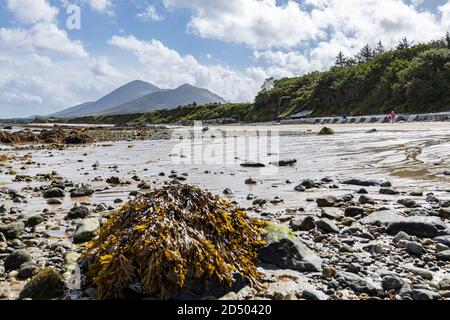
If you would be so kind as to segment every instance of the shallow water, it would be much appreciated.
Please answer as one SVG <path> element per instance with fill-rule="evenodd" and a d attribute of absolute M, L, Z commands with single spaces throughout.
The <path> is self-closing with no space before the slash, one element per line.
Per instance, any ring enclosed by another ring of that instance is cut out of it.
<path fill-rule="evenodd" d="M 270 157 L 262 149 L 265 164 L 271 161 L 293 159 L 298 161 L 295 166 L 279 168 L 274 175 L 264 175 L 259 168 L 243 168 L 239 165 L 247 160 L 241 155 L 238 159 L 234 159 L 235 153 L 227 155 L 232 161 L 214 164 L 190 163 L 190 158 L 180 158 L 176 147 L 180 145 L 180 140 L 162 141 L 144 141 L 101 143 L 89 146 L 69 148 L 65 150 L 7 151 L 2 152 L 21 155 L 31 153 L 33 160 L 41 166 L 26 166 L 25 170 L 18 170 L 19 164 L 14 166 L 19 174 L 34 176 L 40 173 L 48 173 L 54 170 L 63 177 L 76 183 L 88 183 L 95 189 L 103 189 L 106 182 L 93 182 L 94 177 L 106 178 L 117 175 L 122 181 L 130 180 L 135 174 L 145 181 L 160 183 L 165 180 L 172 170 L 176 170 L 178 174 L 188 173 L 187 182 L 209 189 L 219 195 L 226 188 L 232 189 L 235 194 L 232 198 L 245 206 L 250 205 L 246 198 L 249 193 L 269 200 L 277 196 L 285 200 L 283 204 L 268 207 L 268 211 L 280 211 L 286 208 L 296 208 L 304 205 L 306 199 L 318 191 L 299 193 L 292 189 L 304 179 L 320 179 L 326 177 L 341 179 L 349 177 L 358 177 L 384 179 L 391 181 L 396 189 L 403 191 L 420 188 L 446 195 L 445 190 L 450 188 L 450 177 L 442 175 L 444 171 L 450 169 L 450 124 L 428 124 L 420 125 L 416 124 L 395 126 L 383 125 L 336 126 L 337 135 L 319 136 L 315 133 L 321 128 L 308 126 L 288 127 L 242 127 L 243 129 L 280 130 L 284 132 L 279 138 L 279 146 Z M 126 198 L 129 192 L 137 189 L 135 181 L 130 186 L 121 186 L 96 192 L 92 199 L 76 199 L 90 201 L 94 203 L 104 202 L 111 205 L 115 198 Z M 49 207 L 43 198 L 30 198 L 28 204 L 18 204 L 28 212 Z M 28 184 L 11 182 L 13 176 L 0 173 L 0 185 L 20 189 Z M 331 189 L 326 193 L 339 195 L 360 188 L 349 186 L 344 189 Z M 205 147 L 212 148 L 222 146 L 224 142 L 219 139 L 206 142 Z M 258 181 L 257 185 L 247 185 L 243 182 L 250 177 Z M 72 206 L 74 202 L 66 197 L 64 204 L 60 209 Z M 30 186 L 40 186 L 46 182 L 31 182 Z M 373 127 L 379 130 L 375 133 L 366 133 Z M 235 138 L 231 137 L 224 140 L 228 145 Z M 187 141 L 198 146 L 201 140 Z M 158 177 L 159 172 L 165 172 L 167 177 Z M 95 171 L 92 166 L 96 163 L 100 164 Z M 290 180 L 293 184 L 287 184 L 285 180 Z M 185 162 L 178 165 L 176 161 Z M 249 156 L 253 156 L 251 149 Z"/>

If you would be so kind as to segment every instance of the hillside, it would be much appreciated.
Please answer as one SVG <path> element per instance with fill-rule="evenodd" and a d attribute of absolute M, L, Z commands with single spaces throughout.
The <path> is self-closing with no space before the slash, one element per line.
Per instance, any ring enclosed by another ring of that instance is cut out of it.
<path fill-rule="evenodd" d="M 265 87 L 255 98 L 253 114 L 246 120 L 270 120 L 276 118 L 280 97 L 290 96 L 289 101 L 283 101 L 280 113 L 283 118 L 304 110 L 309 110 L 313 111 L 310 117 L 327 116 L 384 114 L 393 110 L 404 113 L 445 111 L 450 109 L 450 38 L 445 40 L 408 47 L 400 47 L 395 50 L 376 54 L 359 63 L 352 62 L 340 66 L 336 66 L 325 72 L 315 72 L 294 78 L 286 78 L 274 81 L 269 88 Z"/>
<path fill-rule="evenodd" d="M 130 114 L 145 113 L 164 108 L 169 109 L 192 104 L 203 105 L 201 104 L 220 103 L 226 102 L 224 99 L 206 89 L 199 88 L 186 84 L 172 90 L 165 90 L 149 94 L 138 99 L 110 109 L 105 110 L 101 113 L 105 115 L 122 114 Z"/>
<path fill-rule="evenodd" d="M 154 92 L 160 91 L 162 90 L 152 84 L 142 81 L 137 80 L 126 84 L 113 91 L 95 102 L 89 102 L 78 105 L 56 113 L 50 116 L 57 117 L 77 117 L 101 113 L 105 110 L 116 107 L 124 103 L 132 101 Z"/>

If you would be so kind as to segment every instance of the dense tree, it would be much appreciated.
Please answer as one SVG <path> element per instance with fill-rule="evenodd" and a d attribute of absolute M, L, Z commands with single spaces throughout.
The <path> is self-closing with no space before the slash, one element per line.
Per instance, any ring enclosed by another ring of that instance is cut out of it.
<path fill-rule="evenodd" d="M 385 52 L 386 51 L 384 46 L 381 40 L 380 40 L 377 45 L 377 46 L 375 50 L 376 54 L 381 54 Z"/>
<path fill-rule="evenodd" d="M 267 92 L 272 90 L 274 86 L 275 82 L 275 79 L 272 77 L 265 79 L 261 88 L 262 93 L 263 92 Z"/>
<path fill-rule="evenodd" d="M 444 44 L 447 49 L 450 49 L 450 32 L 447 32 L 444 38 Z"/>
<path fill-rule="evenodd" d="M 369 45 L 365 45 L 360 51 L 357 55 L 356 58 L 359 63 L 363 63 L 368 61 L 374 57 L 375 56 L 375 52 L 374 51 Z"/>
<path fill-rule="evenodd" d="M 396 48 L 398 50 L 402 50 L 410 48 L 413 45 L 414 41 L 412 42 L 408 42 L 410 41 L 406 38 L 408 37 L 404 37 L 399 43 Z"/>
<path fill-rule="evenodd" d="M 344 67 L 348 65 L 348 60 L 341 51 L 340 51 L 336 57 L 335 66 L 340 67 Z"/>

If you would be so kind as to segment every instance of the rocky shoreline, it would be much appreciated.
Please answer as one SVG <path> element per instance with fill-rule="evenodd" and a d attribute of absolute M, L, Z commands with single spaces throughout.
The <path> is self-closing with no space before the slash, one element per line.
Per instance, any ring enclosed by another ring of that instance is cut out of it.
<path fill-rule="evenodd" d="M 448 170 L 442 170 L 440 177 L 443 182 L 439 188 L 400 186 L 393 180 L 371 176 L 350 178 L 328 176 L 315 179 L 292 179 L 275 182 L 289 190 L 297 200 L 295 207 L 285 206 L 286 198 L 277 195 L 273 184 L 269 186 L 271 197 L 254 192 L 243 195 L 244 199 L 235 196 L 236 185 L 223 185 L 223 192 L 219 195 L 256 218 L 267 222 L 267 243 L 258 252 L 258 271 L 262 273 L 262 287 L 256 288 L 238 280 L 232 287 L 202 293 L 185 292 L 179 299 L 221 299 L 230 300 L 265 299 L 290 300 L 450 300 L 450 187 L 445 188 Z M 64 175 L 64 168 L 55 166 L 53 172 L 32 174 L 43 164 L 34 158 L 35 154 L 10 150 L 0 157 L 0 173 L 8 177 L 9 183 L 0 186 L 0 299 L 98 299 L 96 288 L 87 284 L 82 254 L 89 242 L 99 234 L 101 228 L 125 203 L 164 185 L 190 183 L 192 173 L 179 168 L 175 170 L 168 167 L 150 180 L 133 171 L 125 172 L 114 166 L 96 162 L 83 169 L 93 174 L 82 183 L 72 181 Z M 278 160 L 277 165 L 284 170 L 303 164 L 287 158 Z M 246 172 L 240 183 L 249 187 L 261 185 L 261 180 L 248 177 Z M 196 167 L 197 175 L 226 177 L 226 171 L 212 172 Z M 120 195 L 103 201 L 96 199 L 97 194 L 115 195 L 118 190 Z M 76 150 L 82 166 L 86 146 Z M 130 298 L 150 299 L 136 294 L 137 290 L 130 293 Z M 52 157 L 53 150 L 44 148 L 45 156 Z M 247 163 L 240 170 L 256 170 Z M 47 204 L 42 210 L 42 202 Z M 96 174 L 102 168 L 102 174 Z"/>

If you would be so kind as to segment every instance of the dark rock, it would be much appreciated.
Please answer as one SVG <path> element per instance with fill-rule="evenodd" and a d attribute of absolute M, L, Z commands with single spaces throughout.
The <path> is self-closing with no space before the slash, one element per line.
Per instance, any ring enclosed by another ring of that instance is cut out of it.
<path fill-rule="evenodd" d="M 24 222 L 20 221 L 19 221 L 4 225 L 0 225 L 0 233 L 3 233 L 6 238 L 10 240 L 18 238 L 25 232 L 25 226 Z"/>
<path fill-rule="evenodd" d="M 15 270 L 17 269 L 24 263 L 32 260 L 32 257 L 30 253 L 25 250 L 16 250 L 6 257 L 4 264 L 6 270 Z"/>
<path fill-rule="evenodd" d="M 447 251 L 443 251 L 436 254 L 436 256 L 437 260 L 449 262 L 447 261 L 450 261 L 450 250 L 445 250 Z"/>
<path fill-rule="evenodd" d="M 298 192 L 302 192 L 306 191 L 306 188 L 304 186 L 300 185 L 297 186 L 293 189 Z"/>
<path fill-rule="evenodd" d="M 375 200 L 372 198 L 368 196 L 363 194 L 363 195 L 360 196 L 359 201 L 362 204 L 375 204 Z"/>
<path fill-rule="evenodd" d="M 336 197 L 332 196 L 326 196 L 328 197 L 318 198 L 316 201 L 317 205 L 322 208 L 327 207 L 333 207 L 337 202 L 338 201 Z"/>
<path fill-rule="evenodd" d="M 65 283 L 60 274 L 55 270 L 50 268 L 46 268 L 41 270 L 28 282 L 20 293 L 20 299 L 47 300 L 55 299 L 58 298 L 64 294 Z"/>
<path fill-rule="evenodd" d="M 392 189 L 387 188 L 383 188 L 379 190 L 380 194 L 387 195 L 397 195 L 401 193 L 397 191 Z"/>
<path fill-rule="evenodd" d="M 248 185 L 253 185 L 257 184 L 257 181 L 251 178 L 249 178 L 245 180 L 245 184 Z"/>
<path fill-rule="evenodd" d="M 409 254 L 414 255 L 420 256 L 421 255 L 425 252 L 425 248 L 419 243 L 411 241 L 409 241 L 406 245 L 405 249 Z"/>
<path fill-rule="evenodd" d="M 18 279 L 22 279 L 23 280 L 31 278 L 33 276 L 38 273 L 39 269 L 39 268 L 35 263 L 30 261 L 25 263 L 20 266 L 20 269 L 17 276 Z"/>
<path fill-rule="evenodd" d="M 42 215 L 38 214 L 28 217 L 28 218 L 26 221 L 26 226 L 31 228 L 36 226 L 44 222 L 44 219 Z"/>
<path fill-rule="evenodd" d="M 280 225 L 270 223 L 267 228 L 268 233 L 267 238 L 267 245 L 259 251 L 261 261 L 283 268 L 307 272 L 320 272 L 322 269 L 322 259 L 318 256 L 295 236 L 290 230 Z"/>
<path fill-rule="evenodd" d="M 356 292 L 361 293 L 365 293 L 371 295 L 377 295 L 381 289 L 381 286 L 373 281 L 369 278 L 364 278 L 352 273 L 346 272 L 339 272 L 336 279 L 341 285 L 349 287 Z"/>
<path fill-rule="evenodd" d="M 118 177 L 114 177 L 114 176 L 109 178 L 105 181 L 108 183 L 112 185 L 120 185 L 121 182 L 119 178 Z"/>
<path fill-rule="evenodd" d="M 363 208 L 354 206 L 351 206 L 346 208 L 344 214 L 347 217 L 355 217 L 364 215 L 364 213 L 365 213 Z"/>
<path fill-rule="evenodd" d="M 358 194 L 368 194 L 369 192 L 364 188 L 362 188 L 358 190 L 357 193 Z"/>
<path fill-rule="evenodd" d="M 223 193 L 225 195 L 232 195 L 235 193 L 230 189 L 228 188 L 224 190 Z"/>
<path fill-rule="evenodd" d="M 305 179 L 307 180 L 303 180 L 300 185 L 304 187 L 306 189 L 311 189 L 319 187 L 319 185 L 314 181 L 310 179 Z"/>
<path fill-rule="evenodd" d="M 441 236 L 434 238 L 434 240 L 449 247 L 450 247 L 450 235 L 444 235 L 446 236 Z"/>
<path fill-rule="evenodd" d="M 384 276 L 382 282 L 382 286 L 385 291 L 393 290 L 397 291 L 401 289 L 405 283 L 404 280 L 399 277 L 395 275 L 386 275 L 388 276 Z"/>
<path fill-rule="evenodd" d="M 302 298 L 306 300 L 325 301 L 329 299 L 328 295 L 327 295 L 321 291 L 311 288 L 307 288 L 309 289 L 305 289 L 302 294 Z"/>
<path fill-rule="evenodd" d="M 88 207 L 84 206 L 78 206 L 76 205 L 71 209 L 67 215 L 67 218 L 70 219 L 83 219 L 87 217 L 89 215 L 90 211 Z"/>
<path fill-rule="evenodd" d="M 246 168 L 261 168 L 265 167 L 265 165 L 261 163 L 257 163 L 247 162 L 245 163 L 243 163 L 239 166 Z"/>
<path fill-rule="evenodd" d="M 372 179 L 364 179 L 352 178 L 350 179 L 345 180 L 341 183 L 348 185 L 353 185 L 366 187 L 375 186 L 380 186 L 384 181 Z"/>
<path fill-rule="evenodd" d="M 70 192 L 70 196 L 73 198 L 86 197 L 90 196 L 95 192 L 89 186 L 83 185 L 81 186 L 80 186 L 71 190 Z"/>
<path fill-rule="evenodd" d="M 47 204 L 50 205 L 61 205 L 63 202 L 59 199 L 55 198 L 51 198 L 47 200 Z"/>
<path fill-rule="evenodd" d="M 324 218 L 326 219 L 321 219 L 317 221 L 316 222 L 316 226 L 320 229 L 328 233 L 339 233 L 340 231 L 340 230 L 331 220 Z"/>
<path fill-rule="evenodd" d="M 398 203 L 408 208 L 415 208 L 420 207 L 415 200 L 411 199 L 402 199 L 398 200 Z"/>
<path fill-rule="evenodd" d="M 419 301 L 422 300 L 438 300 L 441 298 L 439 294 L 430 290 L 420 289 L 415 289 L 410 292 L 410 294 L 412 299 L 415 300 Z"/>
<path fill-rule="evenodd" d="M 272 163 L 271 164 L 276 166 L 283 167 L 292 166 L 296 164 L 297 162 L 297 160 L 296 159 L 293 159 L 289 160 L 282 160 L 278 162 Z"/>
<path fill-rule="evenodd" d="M 59 188 L 52 188 L 45 191 L 44 190 L 43 197 L 48 199 L 49 198 L 64 198 L 65 196 L 65 191 Z"/>
<path fill-rule="evenodd" d="M 335 133 L 333 129 L 326 127 L 324 127 L 320 130 L 319 135 L 334 135 Z"/>

